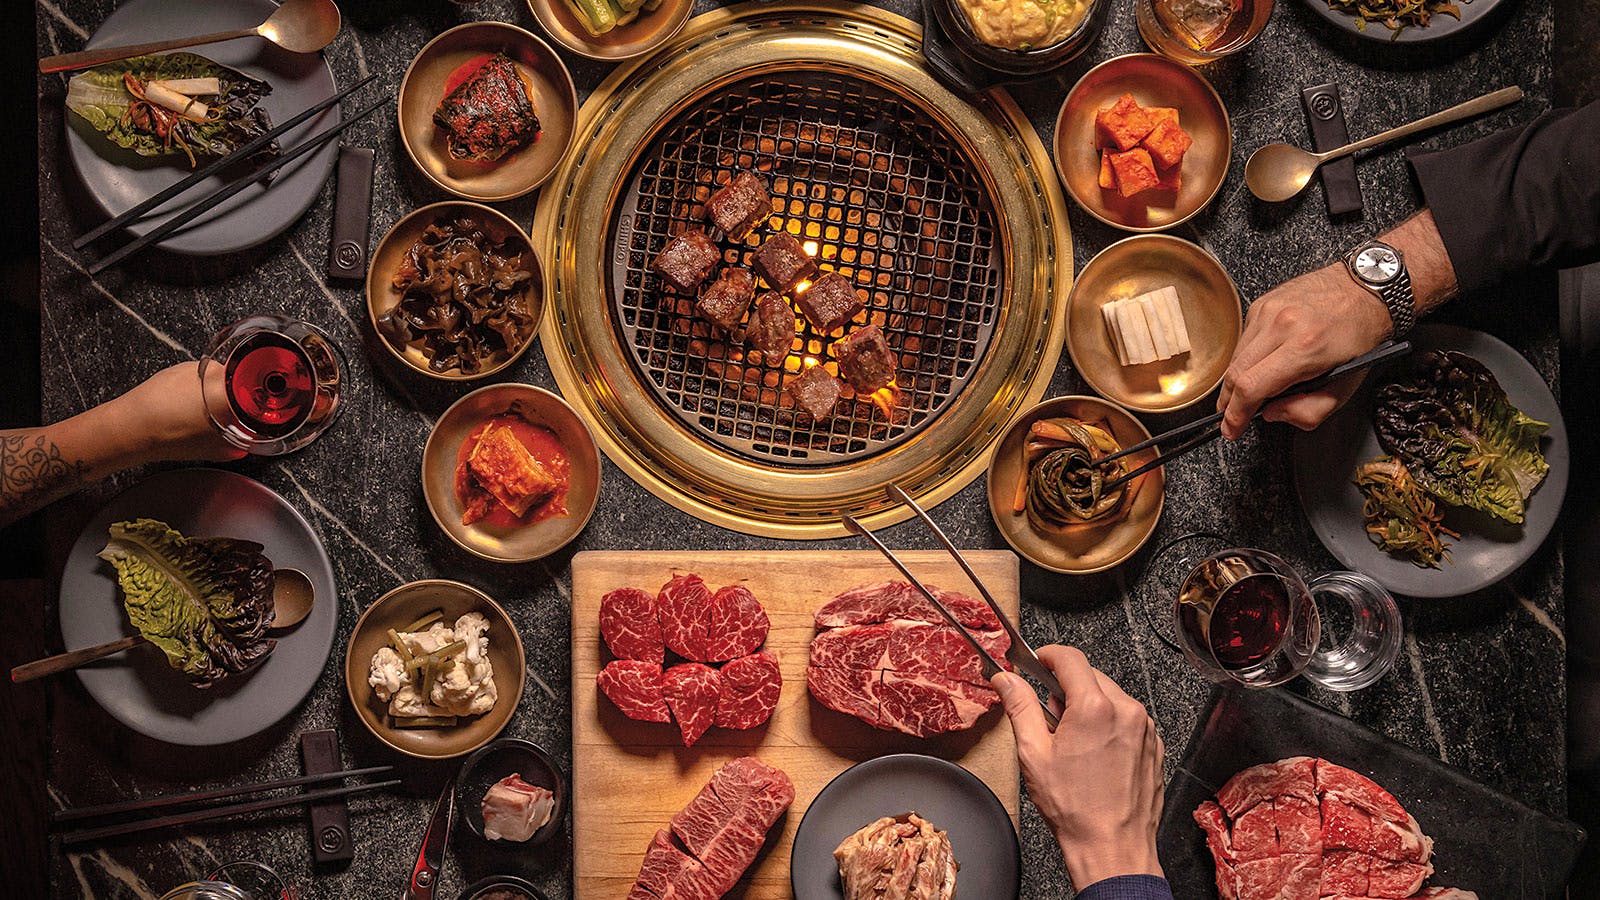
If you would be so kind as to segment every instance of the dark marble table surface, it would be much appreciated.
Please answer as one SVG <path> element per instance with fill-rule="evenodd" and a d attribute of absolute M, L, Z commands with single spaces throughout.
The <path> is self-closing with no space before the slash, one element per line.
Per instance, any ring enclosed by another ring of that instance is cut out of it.
<path fill-rule="evenodd" d="M 425 513 L 415 473 L 430 424 L 465 389 L 375 369 L 361 349 L 367 332 L 361 292 L 323 279 L 332 187 L 294 230 L 258 250 L 222 261 L 152 260 L 88 278 L 69 242 L 93 221 L 62 155 L 62 77 L 40 78 L 44 414 L 56 419 L 111 398 L 161 366 L 198 356 L 218 328 L 249 312 L 281 312 L 319 324 L 352 352 L 345 418 L 316 444 L 287 459 L 245 461 L 233 467 L 274 487 L 314 524 L 334 559 L 342 607 L 335 654 L 307 704 L 259 737 L 222 750 L 191 751 L 153 744 L 116 725 L 68 678 L 52 685 L 51 808 L 298 773 L 296 732 L 337 725 L 351 765 L 396 761 L 363 731 L 345 700 L 338 664 L 357 614 L 378 596 L 403 581 L 444 575 L 481 586 L 511 609 L 527 647 L 530 684 L 506 734 L 532 739 L 570 763 L 568 567 L 572 552 L 584 549 L 800 546 L 738 535 L 698 522 L 658 501 L 607 463 L 599 508 L 587 530 L 568 550 L 543 562 L 509 567 L 480 562 L 449 543 Z M 1280 210 L 1258 206 L 1245 189 L 1241 170 L 1248 151 L 1271 140 L 1306 141 L 1297 89 L 1332 78 L 1342 82 L 1354 133 L 1369 133 L 1507 84 L 1520 84 L 1530 96 L 1514 108 L 1424 140 L 1448 145 L 1536 115 L 1548 105 L 1552 19 L 1547 3 L 1514 1 L 1507 22 L 1461 56 L 1410 69 L 1334 46 L 1302 0 L 1281 0 L 1267 31 L 1251 50 L 1205 70 L 1232 112 L 1236 146 L 1228 180 L 1213 207 L 1178 232 L 1219 256 L 1249 299 L 1411 213 L 1419 200 L 1398 150 L 1380 151 L 1360 163 L 1366 213 L 1330 223 L 1317 188 Z M 1515 576 L 1481 594 L 1447 602 L 1404 602 L 1406 629 L 1401 662 L 1379 685 L 1346 697 L 1295 687 L 1357 720 L 1553 813 L 1564 810 L 1564 610 L 1558 542 L 1553 541 Z M 271 863 L 314 898 L 395 896 L 410 866 L 443 768 L 408 766 L 406 792 L 362 797 L 351 804 L 358 852 L 347 869 L 312 872 L 303 816 L 298 811 L 69 854 L 54 850 L 52 883 L 57 896 L 152 897 L 222 861 L 248 857 Z M 1210 688 L 1149 634 L 1134 600 L 1141 574 L 1134 565 L 1102 578 L 1062 578 L 1024 564 L 1023 632 L 1035 643 L 1072 642 L 1152 710 L 1174 766 Z M 1278 552 L 1308 573 L 1336 566 L 1309 531 L 1289 479 L 1290 433 L 1265 426 L 1235 444 L 1220 443 L 1173 466 L 1164 523 L 1156 539 L 1203 527 Z M 326 53 L 342 84 L 370 71 L 392 93 L 412 56 L 429 38 L 465 18 L 499 18 L 534 28 L 527 6 L 511 0 L 456 6 L 443 0 L 347 1 L 348 25 Z M 1553 291 L 1541 284 L 1451 312 L 1453 318 L 1497 332 L 1527 354 L 1556 387 Z M 352 128 L 345 141 L 377 148 L 373 240 L 408 210 L 443 197 L 416 173 L 400 147 L 391 108 Z M 534 852 L 451 852 L 441 898 L 493 871 L 521 871 L 556 898 L 571 893 L 570 833 Z M 1116 2 L 1100 43 L 1063 74 L 1015 91 L 1046 135 L 1066 86 L 1091 63 L 1140 48 L 1130 2 Z M 111 0 L 37 0 L 40 54 L 77 49 L 114 7 Z M 1022 821 L 1025 898 L 1067 897 L 1067 879 L 1045 825 L 1026 804 Z M 938 514 L 961 546 L 1002 547 L 978 483 L 941 506 Z M 55 563 L 95 504 L 139 475 L 121 476 L 56 509 L 50 525 Z M 1120 236 L 1073 208 L 1071 220 L 1077 266 Z M 499 377 L 554 387 L 542 353 L 536 349 Z M 608 67 L 567 56 L 580 89 L 597 84 Z M 893 546 L 928 546 L 924 532 L 902 525 L 887 532 Z M 1050 394 L 1083 392 L 1064 355 Z M 531 219 L 532 197 L 501 206 L 524 223 Z M 895 0 L 887 5 L 915 17 L 915 6 Z"/>

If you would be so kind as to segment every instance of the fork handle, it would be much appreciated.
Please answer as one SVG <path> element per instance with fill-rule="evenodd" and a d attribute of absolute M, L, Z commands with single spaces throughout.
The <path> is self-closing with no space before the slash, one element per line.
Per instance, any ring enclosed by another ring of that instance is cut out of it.
<path fill-rule="evenodd" d="M 257 28 L 252 27 L 203 35 L 168 39 L 140 44 L 98 48 L 50 56 L 40 59 L 38 64 L 41 74 L 79 69 L 148 54 L 258 35 Z"/>

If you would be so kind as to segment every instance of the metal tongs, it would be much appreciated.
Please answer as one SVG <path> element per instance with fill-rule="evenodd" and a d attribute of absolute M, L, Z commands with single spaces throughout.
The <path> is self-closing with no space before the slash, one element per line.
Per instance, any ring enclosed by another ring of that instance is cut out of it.
<path fill-rule="evenodd" d="M 1000 607 L 964 557 L 934 520 L 898 485 L 891 484 L 887 488 L 889 499 L 906 505 L 931 529 L 945 549 L 949 552 L 996 616 L 1011 642 L 1005 657 L 1016 669 L 1033 677 L 1047 687 L 1051 696 L 1064 706 L 1064 692 L 1055 676 L 1043 663 Z M 870 531 L 851 515 L 843 514 L 841 518 L 847 530 L 866 539 L 890 561 L 901 573 L 954 627 L 979 656 L 986 678 L 1005 670 L 950 611 L 907 567 L 897 556 Z M 1045 716 L 1052 729 L 1059 723 L 1058 716 L 1041 700 Z"/>

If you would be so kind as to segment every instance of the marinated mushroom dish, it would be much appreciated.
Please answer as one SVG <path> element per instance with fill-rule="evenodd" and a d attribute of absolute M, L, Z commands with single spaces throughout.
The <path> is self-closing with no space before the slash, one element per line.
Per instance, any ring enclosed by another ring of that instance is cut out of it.
<path fill-rule="evenodd" d="M 406 253 L 391 283 L 402 295 L 400 302 L 378 319 L 379 330 L 397 351 L 418 344 L 433 372 L 443 373 L 455 370 L 470 377 L 518 352 L 532 336 L 535 324 L 530 293 L 533 275 L 527 249 L 512 238 L 496 239 L 470 216 L 435 219 Z"/>

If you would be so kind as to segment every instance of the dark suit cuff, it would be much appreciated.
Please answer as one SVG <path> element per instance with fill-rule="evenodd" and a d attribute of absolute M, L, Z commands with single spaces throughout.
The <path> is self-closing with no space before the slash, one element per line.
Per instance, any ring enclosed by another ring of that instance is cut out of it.
<path fill-rule="evenodd" d="M 1108 878 L 1090 885 L 1078 892 L 1076 900 L 1173 900 L 1173 894 L 1167 881 L 1163 878 L 1150 875 L 1127 875 Z"/>
<path fill-rule="evenodd" d="M 1472 179 L 1487 183 L 1491 175 L 1473 169 L 1482 163 L 1472 144 L 1460 147 L 1433 151 L 1409 148 L 1406 156 L 1417 178 L 1454 271 L 1462 293 L 1471 293 L 1490 287 L 1501 279 L 1508 270 L 1515 271 L 1526 266 L 1526 260 L 1515 262 L 1504 259 L 1499 251 L 1507 245 L 1503 212 L 1497 212 L 1495 198 L 1473 188 Z"/>

